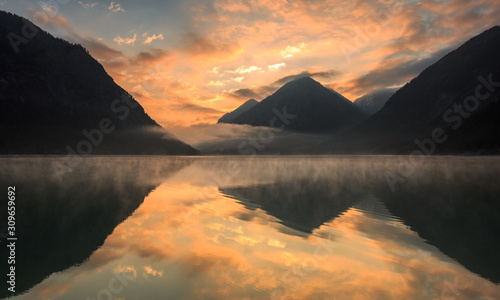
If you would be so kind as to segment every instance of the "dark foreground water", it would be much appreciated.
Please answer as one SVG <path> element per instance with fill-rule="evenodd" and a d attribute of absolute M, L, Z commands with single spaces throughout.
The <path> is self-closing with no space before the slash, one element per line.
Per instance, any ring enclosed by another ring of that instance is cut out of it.
<path fill-rule="evenodd" d="M 0 191 L 7 199 L 7 187 L 16 185 L 16 294 L 7 291 L 7 276 L 2 275 L 0 298 L 23 299 L 128 299 L 493 299 L 500 299 L 500 158 L 482 157 L 433 157 L 410 164 L 407 157 L 321 156 L 317 157 L 99 157 L 68 161 L 64 158 L 0 158 Z M 1 274 L 8 273 L 6 244 L 7 201 L 2 201 L 0 230 L 1 236 Z"/>

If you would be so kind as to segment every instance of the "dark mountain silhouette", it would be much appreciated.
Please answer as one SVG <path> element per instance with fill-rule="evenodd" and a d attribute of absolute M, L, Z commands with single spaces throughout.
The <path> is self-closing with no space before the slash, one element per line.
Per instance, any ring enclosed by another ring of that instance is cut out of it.
<path fill-rule="evenodd" d="M 66 154 L 68 145 L 76 150 L 78 143 L 85 141 L 85 153 L 98 154 L 196 154 L 198 150 L 161 131 L 161 127 L 150 118 L 138 102 L 122 88 L 116 84 L 99 63 L 80 45 L 72 44 L 52 36 L 27 20 L 12 14 L 0 11 L 0 36 L 5 37 L 0 40 L 0 137 L 0 154 Z M 84 135 L 82 130 L 86 130 L 90 134 Z"/>
<path fill-rule="evenodd" d="M 230 123 L 241 124 L 246 124 L 256 126 L 283 127 L 290 130 L 309 132 L 334 132 L 339 130 L 359 123 L 366 119 L 367 115 L 360 109 L 351 102 L 343 97 L 339 94 L 328 89 L 309 77 L 304 77 L 287 83 L 272 95 L 266 98 L 245 113 L 235 119 Z"/>
<path fill-rule="evenodd" d="M 218 123 L 231 123 L 237 118 L 248 111 L 249 110 L 259 103 L 259 102 L 254 99 L 250 99 L 230 113 L 227 113 L 218 120 Z"/>
<path fill-rule="evenodd" d="M 379 111 L 385 104 L 389 99 L 398 89 L 392 88 L 388 88 L 386 89 L 382 89 L 369 94 L 363 96 L 357 99 L 353 103 L 355 104 L 365 112 L 370 115 L 372 115 Z"/>
<path fill-rule="evenodd" d="M 500 94 L 500 27 L 496 26 L 471 39 L 425 70 L 418 76 L 395 93 L 380 111 L 356 128 L 338 136 L 331 144 L 337 151 L 348 152 L 360 152 L 369 153 L 408 152 L 421 148 L 416 145 L 415 139 L 430 141 L 434 139 L 435 141 L 426 145 L 430 153 L 500 152 L 500 124 L 498 99 Z"/>

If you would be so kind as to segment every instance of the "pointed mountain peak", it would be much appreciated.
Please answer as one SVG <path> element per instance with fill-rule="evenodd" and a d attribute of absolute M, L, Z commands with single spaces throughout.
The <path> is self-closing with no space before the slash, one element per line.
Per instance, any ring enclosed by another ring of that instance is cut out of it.
<path fill-rule="evenodd" d="M 365 113 L 351 102 L 341 95 L 324 86 L 310 77 L 306 76 L 288 82 L 274 93 L 263 100 L 247 111 L 228 122 L 228 116 L 221 117 L 220 123 L 226 123 L 245 124 L 255 126 L 271 126 L 276 118 L 276 111 L 281 112 L 286 110 L 287 115 L 294 116 L 286 123 L 286 129 L 290 130 L 308 132 L 334 132 L 346 127 L 352 126 L 361 122 L 367 117 Z M 242 110 L 238 109 L 231 113 L 239 112 Z"/>
<path fill-rule="evenodd" d="M 288 82 L 281 87 L 276 93 L 281 93 L 286 91 L 288 93 L 293 93 L 293 91 L 295 91 L 304 90 L 302 91 L 308 90 L 315 89 L 313 90 L 322 89 L 327 89 L 323 85 L 312 78 L 308 76 L 303 77 L 297 78 Z"/>
<path fill-rule="evenodd" d="M 300 77 L 293 80 L 287 83 L 287 84 L 291 84 L 295 85 L 299 84 L 303 85 L 314 84 L 321 84 L 312 78 L 313 77 L 307 76 L 303 76 L 305 77 Z"/>
<path fill-rule="evenodd" d="M 292 81 L 299 82 L 318 82 L 311 77 L 309 76 L 303 76 L 305 77 L 300 77 Z"/>

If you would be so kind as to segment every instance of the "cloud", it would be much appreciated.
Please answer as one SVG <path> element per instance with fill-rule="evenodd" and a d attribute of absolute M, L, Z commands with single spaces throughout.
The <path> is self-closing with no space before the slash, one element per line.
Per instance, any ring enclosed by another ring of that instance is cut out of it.
<path fill-rule="evenodd" d="M 78 5 L 79 4 L 84 8 L 91 8 L 95 7 L 98 3 L 99 2 L 87 3 L 83 3 L 80 1 L 78 1 Z"/>
<path fill-rule="evenodd" d="M 150 266 L 146 266 L 142 268 L 144 269 L 143 277 L 147 278 L 148 276 L 148 275 L 160 277 L 163 277 L 164 272 L 162 271 L 156 270 L 154 269 Z"/>
<path fill-rule="evenodd" d="M 269 64 L 268 69 L 273 70 L 278 70 L 280 68 L 285 66 L 287 64 L 283 63 L 277 63 L 279 64 L 270 65 Z"/>
<path fill-rule="evenodd" d="M 262 70 L 262 68 L 255 66 L 246 67 L 244 66 L 240 66 L 235 70 L 225 71 L 228 73 L 234 73 L 243 74 Z"/>
<path fill-rule="evenodd" d="M 286 242 L 281 242 L 277 240 L 268 240 L 268 245 L 274 247 L 284 249 L 286 246 Z"/>
<path fill-rule="evenodd" d="M 241 77 L 229 78 L 231 79 L 223 80 L 218 80 L 214 81 L 214 80 L 209 81 L 208 85 L 211 86 L 224 86 L 229 83 L 234 82 L 242 83 L 242 81 L 246 78 L 242 76 Z"/>
<path fill-rule="evenodd" d="M 136 65 L 140 63 L 145 64 L 149 64 L 156 63 L 165 59 L 166 58 L 172 58 L 173 54 L 169 51 L 164 49 L 159 49 L 153 48 L 155 49 L 151 49 L 148 51 L 144 51 L 140 52 L 136 55 L 130 58 L 129 61 L 132 65 Z"/>
<path fill-rule="evenodd" d="M 183 45 L 180 49 L 191 56 L 210 57 L 228 59 L 228 55 L 230 56 L 239 50 L 240 48 L 237 42 L 230 43 L 220 40 L 215 40 L 204 37 L 197 33 L 193 32 L 189 32 L 183 35 L 182 41 Z"/>
<path fill-rule="evenodd" d="M 111 2 L 109 7 L 108 8 L 110 11 L 115 12 L 125 12 L 125 11 L 121 6 L 121 4 L 113 2 Z"/>
<path fill-rule="evenodd" d="M 341 73 L 335 70 L 328 70 L 330 71 L 316 72 L 304 71 L 300 73 L 283 77 L 273 83 L 273 86 L 280 86 L 296 79 L 307 77 L 326 79 L 329 79 L 336 76 L 340 75 Z"/>
<path fill-rule="evenodd" d="M 213 108 L 201 106 L 196 104 L 188 103 L 181 103 L 183 104 L 179 104 L 172 106 L 176 109 L 183 111 L 191 111 L 207 113 L 216 114 L 220 114 L 224 113 L 220 111 Z"/>
<path fill-rule="evenodd" d="M 296 54 L 302 53 L 302 52 L 306 51 L 307 44 L 303 43 L 302 43 L 298 46 L 288 46 L 283 50 L 281 52 L 281 56 L 284 58 L 288 58 L 292 57 Z"/>
<path fill-rule="evenodd" d="M 261 97 L 261 95 L 256 92 L 252 89 L 248 88 L 242 88 L 244 89 L 239 89 L 231 93 L 232 96 L 237 98 L 244 99 L 248 99 L 253 98 L 260 99 Z"/>
<path fill-rule="evenodd" d="M 137 272 L 134 266 L 127 266 L 117 265 L 113 270 L 115 273 L 120 274 L 125 273 L 129 273 L 133 274 L 133 277 L 136 278 L 137 276 Z"/>
<path fill-rule="evenodd" d="M 150 44 L 155 40 L 162 40 L 164 39 L 163 34 L 155 35 L 155 34 L 151 36 L 148 37 L 145 33 L 146 40 L 145 38 L 144 44 Z"/>
<path fill-rule="evenodd" d="M 238 89 L 230 92 L 229 96 L 239 99 L 248 99 L 253 98 L 258 99 L 262 99 L 274 92 L 282 86 L 287 83 L 294 80 L 299 78 L 308 77 L 324 79 L 329 79 L 342 74 L 338 71 L 334 70 L 330 70 L 328 71 L 322 71 L 318 72 L 304 71 L 300 73 L 286 76 L 279 79 L 275 81 L 269 85 L 265 85 L 253 88 L 248 88 Z"/>
<path fill-rule="evenodd" d="M 77 42 L 81 44 L 88 49 L 92 56 L 93 56 L 100 60 L 108 60 L 116 58 L 123 57 L 124 56 L 122 52 L 118 50 L 116 50 L 109 46 L 101 40 L 88 36 L 81 36 L 77 35 L 73 37 Z"/>
<path fill-rule="evenodd" d="M 213 69 L 207 71 L 207 73 L 215 74 L 219 74 L 219 71 L 220 67 L 216 67 L 212 68 Z"/>
<path fill-rule="evenodd" d="M 41 3 L 41 7 L 43 11 L 45 11 L 48 15 L 52 17 L 58 14 L 59 11 L 57 10 L 59 9 L 54 6 L 46 3 Z"/>
<path fill-rule="evenodd" d="M 207 84 L 210 86 L 224 86 L 226 83 L 227 82 L 217 81 L 211 81 Z"/>
<path fill-rule="evenodd" d="M 450 48 L 444 48 L 423 58 L 413 58 L 402 61 L 402 59 L 393 59 L 389 58 L 381 62 L 377 68 L 347 83 L 347 87 L 356 93 L 367 93 L 382 88 L 393 86 L 401 85 L 409 81 L 418 75 L 426 68 L 433 64 L 443 57 L 453 49 Z"/>
<path fill-rule="evenodd" d="M 222 14 L 228 12 L 232 13 L 237 12 L 242 12 L 246 13 L 250 12 L 250 7 L 244 3 L 240 2 L 241 1 L 227 0 L 219 0 L 214 2 L 214 7 L 216 11 L 220 14 Z"/>
<path fill-rule="evenodd" d="M 185 46 L 183 48 L 186 52 L 192 55 L 205 55 L 213 53 L 219 51 L 218 46 L 207 39 L 194 32 L 190 32 L 185 34 L 183 38 Z"/>
<path fill-rule="evenodd" d="M 43 12 L 36 12 L 35 15 L 36 20 L 41 20 L 39 21 L 43 22 L 45 28 L 52 28 L 57 30 L 60 29 L 66 30 L 70 28 L 70 26 L 68 20 L 62 16 L 57 16 L 51 17 L 46 14 L 42 11 Z"/>
<path fill-rule="evenodd" d="M 137 39 L 137 34 L 133 34 L 135 35 L 131 38 L 125 38 L 125 39 L 120 36 L 115 37 L 113 40 L 114 41 L 119 45 L 126 44 L 134 44 Z"/>

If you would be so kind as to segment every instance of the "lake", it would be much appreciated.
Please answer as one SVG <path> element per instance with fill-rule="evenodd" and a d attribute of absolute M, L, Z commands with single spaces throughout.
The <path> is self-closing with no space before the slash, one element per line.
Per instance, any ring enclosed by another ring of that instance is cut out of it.
<path fill-rule="evenodd" d="M 16 186 L 16 292 L 14 296 L 3 287 L 0 297 L 11 299 L 250 299 L 500 299 L 500 157 L 428 157 L 416 160 L 403 156 L 276 156 L 154 157 L 91 157 L 75 159 L 70 162 L 64 157 L 0 157 L 0 184 L 7 197 L 7 186 Z M 8 205 L 3 201 L 0 234 L 7 231 L 5 218 Z M 7 272 L 6 249 L 2 244 L 2 273 Z"/>

